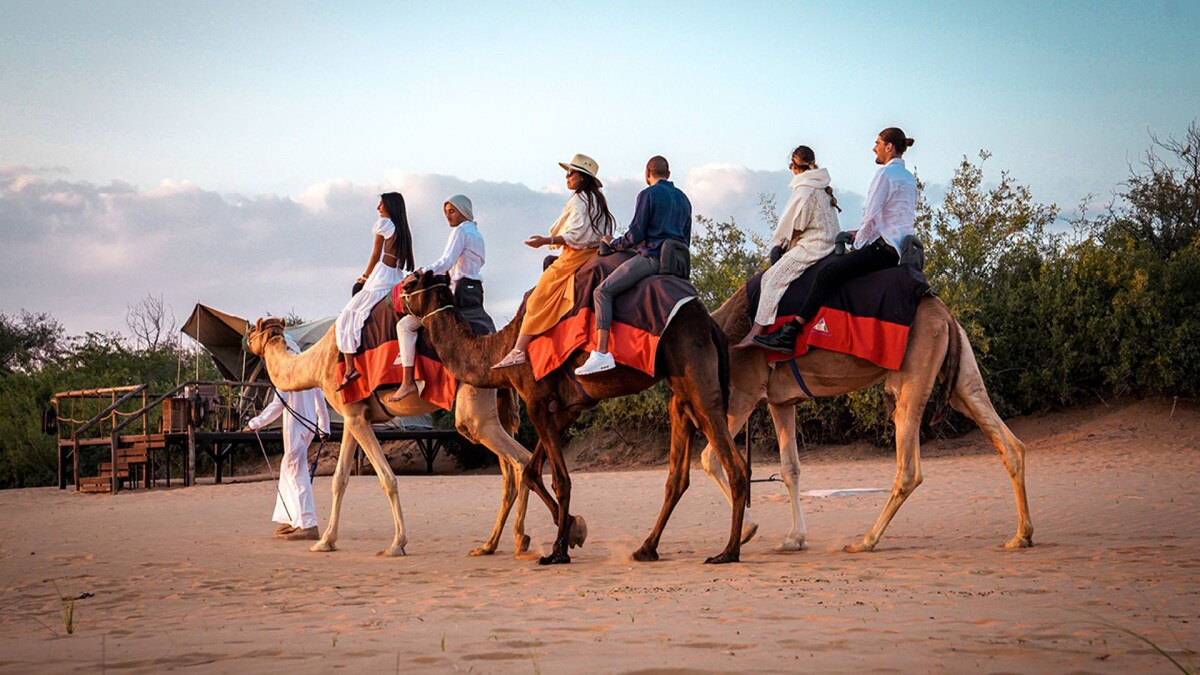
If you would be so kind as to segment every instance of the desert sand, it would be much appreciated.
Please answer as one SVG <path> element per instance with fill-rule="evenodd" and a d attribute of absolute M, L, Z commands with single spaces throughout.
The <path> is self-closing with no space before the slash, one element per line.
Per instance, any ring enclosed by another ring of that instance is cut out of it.
<path fill-rule="evenodd" d="M 410 538 L 405 558 L 374 557 L 391 538 L 387 504 L 373 476 L 352 477 L 337 553 L 310 553 L 305 543 L 271 539 L 274 483 L 258 482 L 94 495 L 47 489 L 0 491 L 0 670 L 7 672 L 276 672 L 688 673 L 755 672 L 1178 672 L 1167 655 L 1194 672 L 1200 664 L 1200 405 L 1167 400 L 1114 405 L 1010 422 L 1029 447 L 1027 477 L 1036 546 L 1026 550 L 1003 550 L 1017 523 L 1011 490 L 1002 466 L 979 433 L 925 445 L 924 483 L 903 507 L 874 553 L 851 555 L 839 550 L 869 528 L 887 496 L 883 491 L 805 500 L 810 549 L 792 554 L 773 551 L 789 524 L 782 484 L 760 483 L 753 486 L 752 513 L 762 527 L 737 564 L 717 567 L 700 564 L 724 545 L 730 514 L 718 490 L 698 468 L 665 533 L 660 563 L 638 564 L 627 558 L 648 532 L 661 504 L 664 468 L 574 474 L 574 511 L 588 518 L 590 537 L 569 566 L 539 567 L 534 560 L 514 558 L 509 534 L 494 557 L 467 557 L 489 532 L 500 490 L 496 475 L 401 476 L 400 491 Z M 851 457 L 824 450 L 802 454 L 804 489 L 890 488 L 895 461 L 884 455 Z M 529 508 L 534 553 L 547 549 L 554 532 L 545 508 L 534 499 Z M 316 480 L 316 501 L 323 526 L 330 506 L 329 477 Z M 757 464 L 754 475 L 765 478 L 773 467 Z"/>

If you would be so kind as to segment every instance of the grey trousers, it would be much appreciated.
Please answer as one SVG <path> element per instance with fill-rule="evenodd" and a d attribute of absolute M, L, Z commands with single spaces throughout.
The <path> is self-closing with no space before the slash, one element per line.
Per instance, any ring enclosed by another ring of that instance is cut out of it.
<path fill-rule="evenodd" d="M 615 269 L 612 274 L 597 286 L 593 294 L 593 302 L 596 315 L 596 329 L 607 330 L 611 327 L 613 298 L 631 288 L 644 278 L 660 273 L 660 260 L 638 254 Z"/>

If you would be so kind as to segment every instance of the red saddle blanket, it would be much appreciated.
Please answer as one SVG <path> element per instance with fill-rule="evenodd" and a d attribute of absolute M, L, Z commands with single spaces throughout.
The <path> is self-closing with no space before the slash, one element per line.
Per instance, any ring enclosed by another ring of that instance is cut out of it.
<path fill-rule="evenodd" d="M 766 351 L 768 361 L 788 360 L 805 354 L 813 347 L 854 355 L 887 369 L 896 370 L 900 368 L 905 354 L 908 335 L 921 297 L 932 294 L 924 275 L 908 265 L 901 265 L 851 280 L 832 294 L 812 319 L 805 324 L 792 356 Z M 767 331 L 772 332 L 795 317 L 812 284 L 813 274 L 827 259 L 816 264 L 790 285 L 780 303 L 775 325 Z M 747 282 L 750 317 L 755 317 L 761 291 L 761 272 Z"/>
<path fill-rule="evenodd" d="M 698 293 L 691 283 L 681 278 L 668 275 L 654 275 L 641 281 L 632 288 L 613 299 L 613 320 L 610 330 L 609 350 L 616 362 L 654 376 L 656 358 L 659 340 L 680 307 L 696 298 Z M 593 293 L 597 285 L 617 267 L 637 253 L 621 252 L 606 256 L 596 256 L 577 271 L 574 283 L 575 307 L 552 328 L 530 342 L 528 354 L 535 377 L 539 379 L 561 366 L 576 349 L 594 350 L 596 346 L 595 315 L 593 308 Z"/>
<path fill-rule="evenodd" d="M 391 298 L 386 297 L 374 306 L 363 329 L 360 347 L 354 356 L 355 366 L 361 376 L 341 391 L 345 404 L 364 399 L 377 389 L 389 385 L 399 385 L 403 378 L 402 367 L 391 365 L 398 354 L 396 323 L 400 316 L 393 310 Z M 424 388 L 421 392 L 421 399 L 447 410 L 452 408 L 458 383 L 442 363 L 432 345 L 425 340 L 423 330 L 418 335 L 414 375 L 416 379 L 424 381 Z M 338 370 L 339 379 L 345 374 L 344 357 L 339 357 Z"/>

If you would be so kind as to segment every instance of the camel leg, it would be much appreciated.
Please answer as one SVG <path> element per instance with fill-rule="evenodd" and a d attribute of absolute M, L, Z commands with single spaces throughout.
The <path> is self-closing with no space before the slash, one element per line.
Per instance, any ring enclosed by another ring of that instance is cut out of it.
<path fill-rule="evenodd" d="M 398 496 L 397 480 L 388 463 L 384 452 L 368 423 L 363 417 L 356 417 L 345 418 L 345 428 L 354 434 L 373 468 L 390 504 L 394 522 L 394 538 L 390 545 L 377 553 L 377 555 L 391 557 L 405 555 L 405 546 L 407 542 L 401 506 Z"/>
<path fill-rule="evenodd" d="M 1010 430 L 997 414 L 987 393 L 972 350 L 962 329 L 958 327 L 960 341 L 963 346 L 957 383 L 950 402 L 953 407 L 974 420 L 996 448 L 1010 476 L 1018 513 L 1018 521 L 1016 535 L 1004 544 L 1005 548 L 1026 548 L 1032 546 L 1033 525 L 1030 517 L 1025 484 L 1025 445 Z"/>
<path fill-rule="evenodd" d="M 357 442 L 351 433 L 343 433 L 337 462 L 331 485 L 332 497 L 332 506 L 326 529 L 321 539 L 311 546 L 310 550 L 314 552 L 331 552 L 336 550 L 336 545 L 342 500 L 348 483 L 350 469 L 357 446 Z"/>
<path fill-rule="evenodd" d="M 792 515 L 792 528 L 779 547 L 779 551 L 801 551 L 806 549 L 806 527 L 803 515 L 799 484 L 800 474 L 800 466 L 797 445 L 795 404 L 770 404 L 769 408 L 774 424 L 779 445 L 781 473 L 788 492 Z"/>
<path fill-rule="evenodd" d="M 890 496 L 875 524 L 860 542 L 844 546 L 846 552 L 855 553 L 873 550 L 895 514 L 907 498 L 922 482 L 919 457 L 919 433 L 924 408 L 932 389 L 932 382 L 937 373 L 927 377 L 906 377 L 903 371 L 891 373 L 887 378 L 885 390 L 896 402 L 893 418 L 896 436 L 897 471 Z"/>
<path fill-rule="evenodd" d="M 571 562 L 568 552 L 572 518 L 569 512 L 571 489 L 571 481 L 560 446 L 561 440 L 561 429 L 551 413 L 542 409 L 537 405 L 533 405 L 528 411 L 539 437 L 539 443 L 525 475 L 530 482 L 530 488 L 542 496 L 548 507 L 557 501 L 557 509 L 551 508 L 557 530 L 552 553 L 539 559 L 539 564 L 565 564 Z M 534 462 L 539 459 L 539 453 L 541 458 L 549 460 L 552 472 L 554 499 L 546 492 L 540 476 L 540 460 L 534 467 Z M 529 472 L 536 468 L 537 476 L 530 476 Z"/>
<path fill-rule="evenodd" d="M 730 391 L 729 410 L 727 417 L 727 425 L 732 437 L 737 435 L 745 424 L 758 402 L 758 397 L 748 395 L 735 388 Z M 716 461 L 716 454 L 711 444 L 706 444 L 701 453 L 701 465 L 710 478 L 716 483 L 728 502 L 732 505 L 732 496 L 724 472 Z M 755 535 L 759 525 L 746 515 L 741 536 L 741 544 L 749 542 Z"/>
<path fill-rule="evenodd" d="M 530 544 L 530 537 L 526 531 L 526 520 L 529 490 L 522 476 L 523 468 L 520 463 L 511 463 L 514 484 L 516 491 L 516 513 L 514 517 L 513 533 L 514 537 L 514 555 L 519 555 L 527 552 Z"/>
<path fill-rule="evenodd" d="M 558 505 L 553 496 L 549 494 L 542 477 L 542 468 L 546 458 L 545 445 L 539 440 L 529 460 L 523 468 L 521 476 L 528 489 L 541 498 L 548 509 L 556 526 L 558 522 Z"/>
<path fill-rule="evenodd" d="M 502 488 L 501 503 L 493 529 L 487 541 L 482 546 L 470 551 L 469 556 L 491 555 L 496 549 L 506 521 L 514 503 L 518 503 L 518 513 L 514 529 L 516 554 L 527 550 L 529 539 L 524 530 L 525 514 L 528 490 L 521 479 L 521 467 L 532 455 L 508 434 L 498 414 L 496 391 L 479 389 L 462 384 L 457 395 L 457 426 L 464 437 L 484 445 L 497 455 L 502 473 Z"/>
<path fill-rule="evenodd" d="M 726 406 L 721 396 L 721 390 L 715 372 L 710 375 L 692 367 L 690 408 L 710 446 L 714 447 L 729 482 L 732 497 L 731 502 L 732 509 L 729 540 L 722 552 L 705 560 L 705 564 L 721 564 L 739 561 L 743 523 L 749 490 L 749 469 L 745 459 L 733 446 L 732 438 L 726 420 Z M 713 386 L 704 386 L 707 381 Z M 717 362 L 714 357 L 709 363 Z"/>
<path fill-rule="evenodd" d="M 652 531 L 641 547 L 632 554 L 633 559 L 639 561 L 655 561 L 659 559 L 657 549 L 664 529 L 674 508 L 689 485 L 690 459 L 695 430 L 695 426 L 692 422 L 678 397 L 673 397 L 669 403 L 671 432 L 669 460 L 669 473 L 665 488 L 665 498 L 658 517 Z"/>

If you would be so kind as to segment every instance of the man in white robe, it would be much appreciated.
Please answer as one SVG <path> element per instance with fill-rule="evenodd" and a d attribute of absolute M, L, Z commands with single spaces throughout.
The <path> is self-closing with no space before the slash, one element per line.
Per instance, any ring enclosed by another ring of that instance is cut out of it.
<path fill-rule="evenodd" d="M 277 495 L 273 518 L 280 525 L 275 531 L 275 536 L 286 540 L 314 540 L 319 538 L 311 479 L 308 471 L 307 452 L 317 427 L 326 435 L 331 430 L 327 405 L 320 388 L 313 389 L 290 392 L 276 391 L 261 413 L 247 423 L 247 431 L 258 430 L 270 424 L 283 415 L 283 436 L 284 454 L 280 465 Z M 285 337 L 289 353 L 298 354 L 301 350 L 290 337 Z"/>

